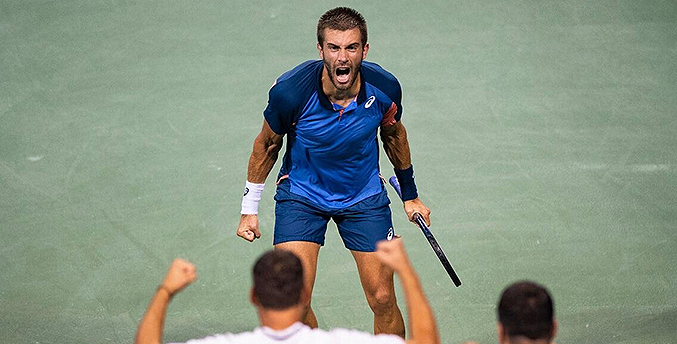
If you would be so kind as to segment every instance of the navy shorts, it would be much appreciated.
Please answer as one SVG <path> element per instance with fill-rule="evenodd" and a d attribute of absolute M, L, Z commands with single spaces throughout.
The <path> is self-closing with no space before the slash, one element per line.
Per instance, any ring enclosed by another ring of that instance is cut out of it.
<path fill-rule="evenodd" d="M 394 233 L 389 205 L 390 201 L 384 188 L 381 193 L 367 198 L 347 208 L 335 210 L 325 209 L 315 205 L 310 201 L 289 192 L 289 180 L 283 180 L 278 187 L 276 195 L 274 238 L 273 245 L 291 241 L 307 241 L 324 245 L 326 229 L 330 219 L 336 223 L 340 235 L 346 248 L 354 251 L 373 252 L 378 241 L 394 238 Z"/>

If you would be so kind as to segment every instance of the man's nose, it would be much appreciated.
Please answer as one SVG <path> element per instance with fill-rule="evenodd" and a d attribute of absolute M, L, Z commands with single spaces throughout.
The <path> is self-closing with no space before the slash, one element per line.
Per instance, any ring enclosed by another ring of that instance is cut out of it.
<path fill-rule="evenodd" d="M 348 54 L 346 50 L 342 49 L 340 49 L 338 55 L 338 61 L 341 62 L 347 62 L 348 60 Z"/>

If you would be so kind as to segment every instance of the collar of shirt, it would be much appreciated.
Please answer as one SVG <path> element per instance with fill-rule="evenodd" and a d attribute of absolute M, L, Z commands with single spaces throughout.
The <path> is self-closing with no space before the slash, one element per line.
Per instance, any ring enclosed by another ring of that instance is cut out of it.
<path fill-rule="evenodd" d="M 265 326 L 259 328 L 264 335 L 273 339 L 278 340 L 285 340 L 293 336 L 300 331 L 304 329 L 309 327 L 300 322 L 296 322 L 288 327 L 282 330 L 275 330 Z"/>
<path fill-rule="evenodd" d="M 357 101 L 357 96 L 352 99 L 352 101 L 345 107 L 343 107 L 337 104 L 332 102 L 333 109 L 336 111 L 348 112 L 356 108 L 357 106 L 356 99 Z"/>

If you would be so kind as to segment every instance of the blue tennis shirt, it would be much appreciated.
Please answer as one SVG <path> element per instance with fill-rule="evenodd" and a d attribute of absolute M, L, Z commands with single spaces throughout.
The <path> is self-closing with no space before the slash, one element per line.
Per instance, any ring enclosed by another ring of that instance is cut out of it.
<path fill-rule="evenodd" d="M 347 207 L 379 193 L 384 189 L 379 176 L 379 152 L 377 135 L 379 126 L 392 125 L 399 121 L 402 113 L 400 85 L 395 77 L 375 63 L 363 61 L 360 69 L 361 85 L 357 98 L 344 108 L 332 103 L 322 91 L 321 77 L 324 66 L 322 60 L 309 60 L 280 76 L 269 92 L 269 100 L 263 116 L 275 134 L 287 135 L 286 151 L 278 178 L 288 177 L 290 184 L 290 192 L 324 208 L 339 209 Z"/>

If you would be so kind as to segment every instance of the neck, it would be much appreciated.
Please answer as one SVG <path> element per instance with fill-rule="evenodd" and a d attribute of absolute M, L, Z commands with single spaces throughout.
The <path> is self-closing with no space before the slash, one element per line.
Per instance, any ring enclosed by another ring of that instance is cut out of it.
<path fill-rule="evenodd" d="M 548 344 L 552 342 L 550 340 L 545 338 L 533 340 L 523 336 L 515 336 L 513 337 L 509 337 L 507 343 L 510 344 Z"/>
<path fill-rule="evenodd" d="M 274 330 L 282 330 L 287 328 L 296 322 L 301 321 L 302 311 L 303 313 L 303 307 L 299 306 L 295 306 L 282 310 L 273 310 L 261 308 L 258 308 L 258 316 L 260 321 L 260 325 L 263 326 L 268 327 Z"/>
<path fill-rule="evenodd" d="M 324 67 L 322 75 L 322 85 L 323 91 L 330 101 L 344 107 L 348 105 L 358 94 L 360 90 L 361 80 L 361 73 L 358 73 L 354 82 L 352 86 L 348 89 L 342 90 L 335 87 L 328 74 L 326 67 Z"/>

